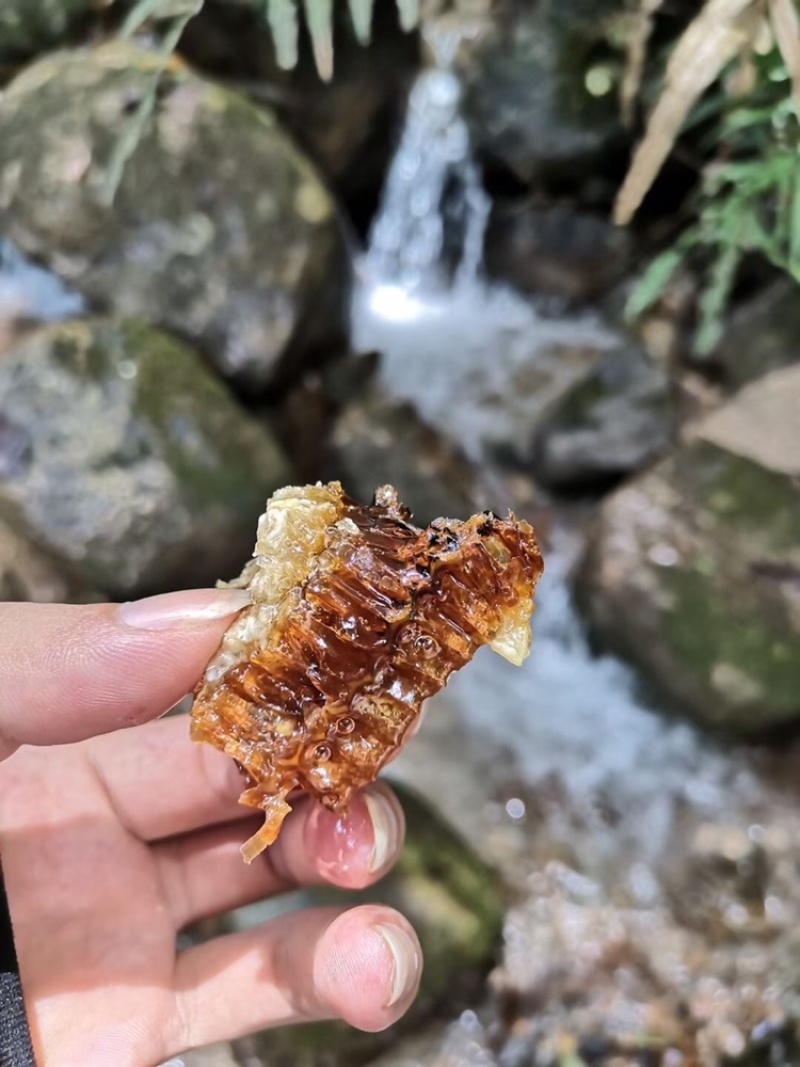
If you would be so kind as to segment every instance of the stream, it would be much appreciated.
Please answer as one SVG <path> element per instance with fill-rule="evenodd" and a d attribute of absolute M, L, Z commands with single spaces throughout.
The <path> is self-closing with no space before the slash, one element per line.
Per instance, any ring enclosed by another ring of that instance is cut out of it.
<path fill-rule="evenodd" d="M 586 533 L 575 508 L 553 505 L 544 540 L 546 571 L 537 593 L 532 656 L 519 670 L 484 650 L 429 706 L 424 727 L 391 771 L 427 795 L 516 888 L 516 902 L 507 919 L 504 952 L 484 1008 L 412 1042 L 380 1062 L 387 1067 L 523 1067 L 556 1062 L 574 1067 L 594 1062 L 682 1067 L 738 1061 L 752 1047 L 774 1067 L 798 1062 L 782 1028 L 797 995 L 800 829 L 791 757 L 723 747 L 655 705 L 632 670 L 611 656 L 594 655 L 572 602 L 569 576 Z M 481 251 L 489 210 L 459 110 L 460 84 L 446 62 L 418 77 L 353 298 L 354 347 L 381 352 L 380 376 L 390 396 L 412 402 L 421 416 L 455 442 L 475 463 L 492 471 L 497 423 L 523 416 L 532 398 L 514 389 L 519 375 L 558 359 L 560 347 L 612 346 L 619 338 L 598 316 L 552 314 L 482 276 Z"/>

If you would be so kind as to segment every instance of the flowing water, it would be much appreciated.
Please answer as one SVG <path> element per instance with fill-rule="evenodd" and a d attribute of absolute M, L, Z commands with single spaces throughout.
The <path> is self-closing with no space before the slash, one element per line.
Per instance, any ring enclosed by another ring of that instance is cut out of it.
<path fill-rule="evenodd" d="M 778 773 L 771 758 L 719 748 L 691 726 L 671 719 L 643 697 L 636 674 L 611 656 L 594 656 L 572 603 L 567 579 L 581 540 L 574 522 L 556 510 L 534 622 L 533 654 L 520 670 L 485 651 L 434 701 L 423 730 L 397 764 L 396 772 L 429 794 L 463 831 L 498 862 L 521 892 L 521 902 L 508 918 L 506 953 L 494 985 L 514 995 L 535 997 L 538 1033 L 524 1038 L 522 1063 L 549 1063 L 554 1032 L 626 1033 L 650 1028 L 659 1065 L 713 1064 L 741 1053 L 756 1026 L 781 1018 L 787 989 L 775 980 L 800 911 L 800 893 L 793 873 L 800 831 L 795 794 L 771 785 Z M 456 75 L 445 65 L 422 74 L 412 90 L 404 129 L 360 270 L 353 306 L 353 337 L 357 348 L 381 352 L 380 376 L 390 395 L 412 401 L 423 418 L 457 442 L 478 463 L 490 463 L 498 420 L 525 421 L 526 407 L 543 399 L 514 393 L 518 372 L 557 358 L 559 349 L 613 345 L 617 335 L 595 316 L 547 317 L 527 300 L 481 276 L 481 247 L 490 208 L 471 154 Z M 511 1039 L 498 1042 L 490 1009 L 488 1032 L 472 1013 L 446 1035 L 385 1060 L 404 1065 L 505 1064 Z M 585 962 L 624 944 L 637 959 L 627 976 Z M 684 1019 L 673 1004 L 681 998 L 695 1006 Z M 773 1063 L 790 1063 L 779 1046 L 772 1046 Z M 653 1003 L 673 1003 L 656 1023 Z M 564 1008 L 566 997 L 580 998 L 582 1010 Z M 517 1034 L 533 1023 L 518 1019 Z"/>

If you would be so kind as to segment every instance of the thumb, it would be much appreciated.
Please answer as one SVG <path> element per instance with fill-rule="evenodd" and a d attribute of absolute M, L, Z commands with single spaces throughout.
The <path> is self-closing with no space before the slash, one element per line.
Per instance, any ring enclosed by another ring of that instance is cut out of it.
<path fill-rule="evenodd" d="M 0 759 L 22 744 L 48 745 L 75 741 L 154 719 L 169 709 L 193 688 L 216 649 L 232 615 L 248 603 L 248 595 L 241 590 L 213 589 L 166 594 L 130 603 L 81 606 L 18 604 L 0 604 Z"/>

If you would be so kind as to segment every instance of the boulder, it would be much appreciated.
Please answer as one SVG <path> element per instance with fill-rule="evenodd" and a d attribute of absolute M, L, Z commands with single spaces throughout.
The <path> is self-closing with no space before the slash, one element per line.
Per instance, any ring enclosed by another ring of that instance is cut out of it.
<path fill-rule="evenodd" d="M 743 390 L 735 399 L 705 418 L 679 450 L 609 498 L 603 507 L 579 577 L 579 597 L 600 639 L 640 664 L 662 691 L 703 724 L 745 735 L 758 735 L 800 719 L 800 365 L 771 373 Z"/>
<path fill-rule="evenodd" d="M 542 208 L 526 203 L 508 202 L 494 206 L 486 234 L 485 258 L 487 273 L 532 296 L 551 295 L 577 305 L 599 298 L 618 281 L 629 259 L 630 241 L 627 231 L 614 226 L 601 216 L 560 206 Z"/>
<path fill-rule="evenodd" d="M 796 281 L 782 277 L 734 311 L 712 358 L 720 369 L 723 383 L 735 389 L 756 380 L 769 371 L 800 362 L 800 303 Z"/>
<path fill-rule="evenodd" d="M 436 431 L 421 420 L 412 404 L 390 399 L 377 383 L 348 404 L 334 421 L 331 436 L 330 474 L 341 481 L 356 499 L 370 501 L 377 486 L 388 483 L 396 488 L 401 499 L 411 510 L 417 524 L 426 524 L 439 517 L 466 519 L 483 505 L 476 470 L 459 450 L 443 439 Z"/>
<path fill-rule="evenodd" d="M 17 245 L 65 278 L 96 310 L 140 318 L 167 329 L 198 345 L 226 376 L 245 386 L 260 389 L 298 368 L 306 354 L 320 351 L 344 333 L 348 279 L 347 258 L 331 198 L 315 172 L 269 112 L 175 64 L 158 80 L 158 58 L 132 45 L 117 40 L 95 50 L 57 53 L 40 60 L 16 78 L 0 101 L 0 225 Z M 153 114 L 141 122 L 142 101 L 155 91 Z"/>
<path fill-rule="evenodd" d="M 33 55 L 37 52 L 62 42 L 76 27 L 88 21 L 91 16 L 102 8 L 109 6 L 110 0 L 3 0 L 0 10 L 0 63 L 13 62 Z"/>
<path fill-rule="evenodd" d="M 80 581 L 111 595 L 130 596 L 187 585 L 205 585 L 237 573 L 252 550 L 256 522 L 268 494 L 291 479 L 290 469 L 268 429 L 251 419 L 193 351 L 159 331 L 133 321 L 99 320 L 55 325 L 32 333 L 0 358 L 0 515 L 27 541 L 63 561 Z"/>
<path fill-rule="evenodd" d="M 536 435 L 534 446 L 534 468 L 538 477 L 549 486 L 563 490 L 582 489 L 616 480 L 635 472 L 666 451 L 672 437 L 673 421 L 669 379 L 665 369 L 656 364 L 636 345 L 623 345 L 601 353 L 591 372 L 566 392 L 545 418 Z"/>
<path fill-rule="evenodd" d="M 467 86 L 466 109 L 475 147 L 491 163 L 499 163 L 526 183 L 540 177 L 575 177 L 575 168 L 597 161 L 621 136 L 618 98 L 611 83 L 606 93 L 598 96 L 588 90 L 586 77 L 599 51 L 608 50 L 614 18 L 626 7 L 620 0 L 562 0 L 558 3 L 507 0 L 485 40 L 467 53 L 464 74 Z"/>

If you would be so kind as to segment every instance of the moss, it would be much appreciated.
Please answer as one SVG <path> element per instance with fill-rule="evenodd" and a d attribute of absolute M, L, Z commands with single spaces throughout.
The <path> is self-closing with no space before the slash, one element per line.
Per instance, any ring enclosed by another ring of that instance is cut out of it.
<path fill-rule="evenodd" d="M 717 716 L 729 725 L 733 719 L 744 730 L 753 732 L 800 716 L 800 655 L 790 647 L 790 624 L 781 614 L 778 605 L 769 601 L 745 582 L 733 587 L 697 569 L 683 568 L 665 568 L 661 578 L 662 587 L 674 598 L 674 605 L 664 618 L 665 636 L 680 668 L 694 676 L 696 686 L 707 695 L 706 719 Z M 723 702 L 713 680 L 714 672 L 720 665 L 732 669 L 741 680 L 739 702 L 734 691 Z"/>
<path fill-rule="evenodd" d="M 774 550 L 800 549 L 800 502 L 796 485 L 785 475 L 767 470 L 756 463 L 706 443 L 700 443 L 682 451 L 679 460 L 679 472 L 699 505 L 707 507 L 721 528 L 733 527 L 747 536 L 757 531 L 759 537 L 768 541 Z"/>

